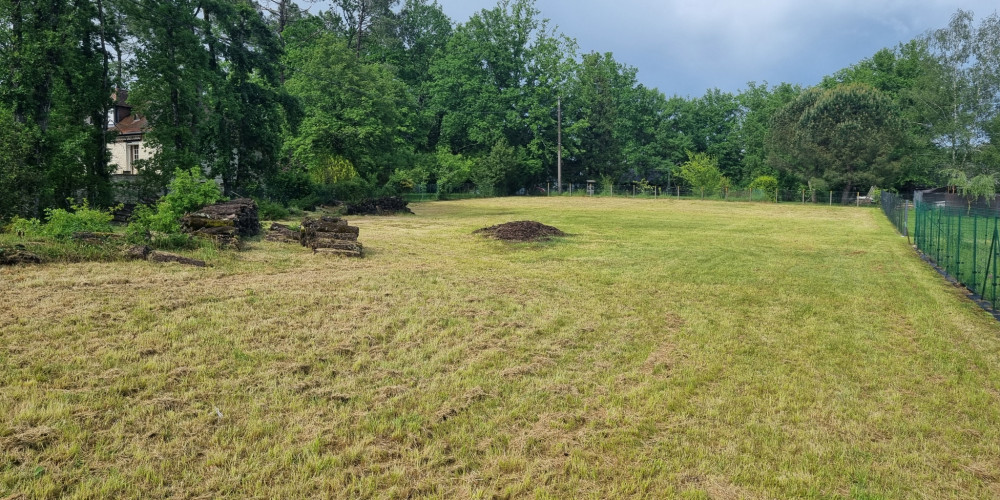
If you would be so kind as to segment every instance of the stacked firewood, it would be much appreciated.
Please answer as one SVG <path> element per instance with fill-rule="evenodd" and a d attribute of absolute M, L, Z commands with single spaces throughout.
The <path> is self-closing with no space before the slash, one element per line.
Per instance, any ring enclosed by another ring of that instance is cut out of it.
<path fill-rule="evenodd" d="M 184 232 L 213 239 L 221 246 L 238 246 L 239 239 L 259 234 L 260 228 L 257 205 L 252 199 L 242 198 L 207 206 L 182 217 L 181 224 Z"/>
<path fill-rule="evenodd" d="M 354 226 L 350 226 L 347 221 L 338 217 L 323 216 L 317 219 L 307 218 L 302 221 L 300 241 L 302 245 L 312 249 L 316 253 L 328 253 L 361 257 L 363 246 L 358 242 L 359 228 Z"/>
<path fill-rule="evenodd" d="M 336 217 L 324 216 L 319 218 L 307 218 L 302 221 L 301 228 L 297 231 L 288 226 L 278 223 L 272 223 L 268 233 L 265 237 L 265 240 L 286 243 L 297 243 L 312 249 L 316 253 L 327 253 L 361 257 L 363 249 L 362 244 L 358 242 L 359 228 L 354 226 L 350 226 L 346 220 Z"/>

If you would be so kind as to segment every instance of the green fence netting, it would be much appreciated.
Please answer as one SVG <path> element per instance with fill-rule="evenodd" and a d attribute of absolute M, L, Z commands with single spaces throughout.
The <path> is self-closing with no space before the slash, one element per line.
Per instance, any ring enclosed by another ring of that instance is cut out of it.
<path fill-rule="evenodd" d="M 949 276 L 970 290 L 979 299 L 988 303 L 996 310 L 1000 304 L 998 293 L 998 271 L 1000 264 L 1000 214 L 996 208 L 984 203 L 971 203 L 918 200 L 911 202 L 891 193 L 882 193 L 882 209 L 902 235 L 911 237 L 914 244 L 924 257 Z"/>

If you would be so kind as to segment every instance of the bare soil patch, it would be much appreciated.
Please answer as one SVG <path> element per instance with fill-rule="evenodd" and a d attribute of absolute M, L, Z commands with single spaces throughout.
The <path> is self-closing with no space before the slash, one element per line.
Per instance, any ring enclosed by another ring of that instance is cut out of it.
<path fill-rule="evenodd" d="M 534 221 L 515 221 L 475 230 L 473 234 L 479 234 L 501 240 L 508 241 L 542 241 L 547 240 L 554 236 L 565 236 L 565 233 L 557 228 Z"/>

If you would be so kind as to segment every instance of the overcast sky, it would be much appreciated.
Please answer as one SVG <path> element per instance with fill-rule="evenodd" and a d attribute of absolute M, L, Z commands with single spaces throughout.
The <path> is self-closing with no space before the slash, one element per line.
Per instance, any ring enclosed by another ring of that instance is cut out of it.
<path fill-rule="evenodd" d="M 613 52 L 616 60 L 637 67 L 639 82 L 658 88 L 667 95 L 702 96 L 709 87 L 734 92 L 743 89 L 748 81 L 810 85 L 818 83 L 822 77 L 870 56 L 880 49 L 913 39 L 931 29 L 943 28 L 958 8 L 974 11 L 977 21 L 996 11 L 996 1 L 972 0 L 962 3 L 944 0 L 715 0 L 536 0 L 536 8 L 563 33 L 578 40 L 581 52 Z M 455 22 L 465 22 L 474 12 L 497 5 L 496 0 L 437 0 L 444 11 Z"/>

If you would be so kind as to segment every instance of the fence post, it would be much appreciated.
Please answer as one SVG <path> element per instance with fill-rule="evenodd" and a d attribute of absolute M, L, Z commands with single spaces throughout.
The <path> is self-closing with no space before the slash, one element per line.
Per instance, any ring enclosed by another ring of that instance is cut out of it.
<path fill-rule="evenodd" d="M 972 258 L 973 262 L 972 269 L 972 281 L 974 285 L 977 281 L 978 254 L 977 250 L 978 242 L 978 214 L 975 214 L 973 221 L 973 256 Z"/>
<path fill-rule="evenodd" d="M 858 191 L 856 194 L 856 206 L 860 207 L 860 194 Z"/>
<path fill-rule="evenodd" d="M 943 209 L 938 208 L 937 213 L 938 217 L 937 218 L 938 221 L 937 226 L 937 241 L 935 251 L 936 249 L 936 256 L 935 263 L 940 263 L 941 239 L 941 230 L 943 225 L 941 220 Z"/>
<path fill-rule="evenodd" d="M 908 239 L 908 244 L 909 242 L 908 219 L 908 214 L 909 202 L 904 199 L 904 203 L 903 224 L 904 234 Z"/>
<path fill-rule="evenodd" d="M 802 189 L 801 194 L 801 203 L 805 204 L 805 189 Z"/>
<path fill-rule="evenodd" d="M 778 203 L 779 199 L 779 189 L 776 188 L 775 193 L 775 203 Z"/>
<path fill-rule="evenodd" d="M 962 279 L 962 212 L 958 212 L 958 233 L 955 237 L 955 278 L 957 278 L 959 282 L 963 282 Z"/>
<path fill-rule="evenodd" d="M 1000 233 L 997 229 L 997 221 L 1000 221 L 1000 218 L 995 219 L 995 227 L 993 237 L 994 252 L 993 253 L 993 272 L 992 295 L 993 299 L 992 304 L 995 309 L 998 303 L 997 292 L 997 273 L 998 269 L 997 260 L 998 255 L 997 254 L 999 249 L 996 248 L 996 244 Z"/>
<path fill-rule="evenodd" d="M 832 206 L 832 189 L 829 193 L 829 205 Z"/>

